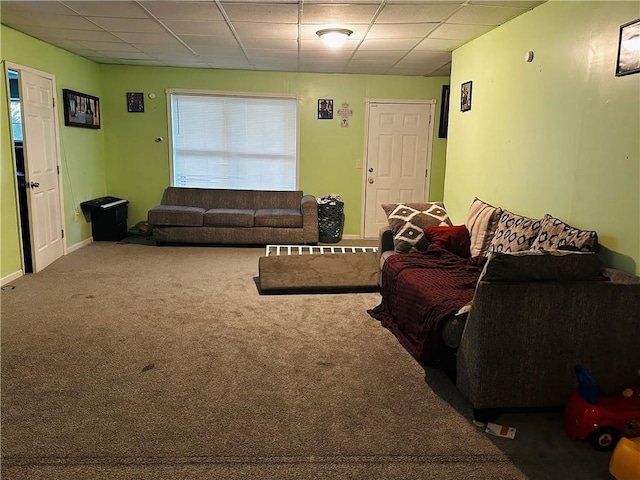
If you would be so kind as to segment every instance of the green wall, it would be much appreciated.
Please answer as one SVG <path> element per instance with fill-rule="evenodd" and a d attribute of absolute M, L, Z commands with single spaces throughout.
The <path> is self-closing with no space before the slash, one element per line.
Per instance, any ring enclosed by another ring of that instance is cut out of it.
<path fill-rule="evenodd" d="M 102 82 L 99 65 L 6 27 L 2 24 L 0 34 L 0 55 L 2 60 L 55 75 L 56 79 L 61 148 L 61 173 L 63 180 L 65 230 L 67 246 L 72 246 L 91 236 L 90 226 L 81 214 L 77 221 L 74 212 L 81 201 L 106 194 L 106 185 L 104 143 L 104 129 L 96 130 L 64 126 L 62 103 L 62 88 L 68 88 L 97 96 L 101 95 Z M 1 124 L 0 132 L 1 136 L 0 158 L 1 170 L 0 244 L 1 248 L 0 265 L 0 278 L 21 270 L 20 236 L 19 229 L 14 174 L 7 102 L 6 79 L 3 72 L 0 112 Z"/>
<path fill-rule="evenodd" d="M 448 83 L 448 77 L 427 78 L 417 77 L 317 74 L 122 66 L 102 65 L 101 70 L 104 81 L 102 102 L 106 136 L 107 180 L 109 194 L 129 199 L 130 225 L 146 218 L 148 209 L 159 203 L 163 192 L 169 183 L 169 158 L 168 129 L 165 90 L 171 88 L 292 94 L 299 98 L 299 140 L 300 154 L 299 187 L 306 193 L 321 196 L 331 193 L 339 193 L 345 202 L 345 235 L 360 235 L 362 202 L 362 169 L 356 168 L 356 161 L 364 160 L 365 104 L 367 98 L 386 99 L 436 99 L 438 103 L 433 149 L 430 200 L 442 200 L 443 194 L 446 140 L 436 138 L 442 85 Z M 317 98 L 333 98 L 336 111 L 346 101 L 353 111 L 348 128 L 342 128 L 337 114 L 333 120 L 317 120 Z M 126 92 L 145 92 L 145 113 L 126 113 Z M 163 137 L 166 142 L 156 143 L 156 137 Z M 155 99 L 149 99 L 148 93 L 155 93 Z"/>
<path fill-rule="evenodd" d="M 101 97 L 102 129 L 94 130 L 64 126 L 63 109 L 59 107 L 66 243 L 70 248 L 89 238 L 92 231 L 83 214 L 76 220 L 74 214 L 81 201 L 108 194 L 130 199 L 129 225 L 146 219 L 147 210 L 158 203 L 169 181 L 168 133 L 165 89 L 173 88 L 296 94 L 300 100 L 300 189 L 319 196 L 335 192 L 340 193 L 345 201 L 345 235 L 359 235 L 361 219 L 362 171 L 356 167 L 356 160 L 363 160 L 365 99 L 434 99 L 438 101 L 435 123 L 436 132 L 439 120 L 439 103 L 442 85 L 448 83 L 448 77 L 428 78 L 416 77 L 310 74 L 99 65 L 6 27 L 1 26 L 1 59 L 55 75 L 60 107 L 62 88 L 68 88 Z M 10 142 L 5 79 L 3 79 L 2 99 L 0 104 L 2 145 L 1 207 L 0 214 L 2 256 L 0 260 L 0 279 L 20 270 L 21 262 L 13 165 Z M 430 200 L 443 199 L 446 140 L 436 138 L 433 145 Z M 336 106 L 348 101 L 353 112 L 349 128 L 340 128 L 338 116 L 332 121 L 316 121 L 317 98 L 333 98 Z M 145 93 L 145 113 L 128 114 L 126 110 L 125 94 L 132 91 Z M 156 143 L 156 137 L 163 137 L 166 142 Z M 155 93 L 155 99 L 149 99 L 148 93 Z"/>
<path fill-rule="evenodd" d="M 640 74 L 615 77 L 619 26 L 640 17 L 640 4 L 636 2 L 573 2 L 551 1 L 456 50 L 454 54 L 451 79 L 452 91 L 444 198 L 449 212 L 456 223 L 461 223 L 474 196 L 517 213 L 538 218 L 549 213 L 578 228 L 598 230 L 604 263 L 640 275 Z M 460 84 L 473 80 L 471 111 L 459 112 Z M 525 52 L 531 50 L 535 55 L 531 64 L 524 61 Z"/>

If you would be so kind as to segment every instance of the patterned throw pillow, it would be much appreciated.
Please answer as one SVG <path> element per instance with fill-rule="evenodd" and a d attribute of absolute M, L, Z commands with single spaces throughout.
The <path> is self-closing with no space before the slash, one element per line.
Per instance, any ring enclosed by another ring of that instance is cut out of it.
<path fill-rule="evenodd" d="M 546 214 L 537 237 L 534 241 L 531 248 L 535 250 L 574 250 L 586 252 L 597 252 L 598 242 L 597 232 L 593 231 L 588 231 L 576 229 L 549 214 Z"/>
<path fill-rule="evenodd" d="M 491 241 L 494 235 L 496 227 L 502 213 L 502 209 L 493 206 L 481 200 L 476 197 L 472 203 L 467 214 L 465 225 L 470 233 L 471 245 L 470 251 L 472 258 L 481 255 L 486 255 Z"/>
<path fill-rule="evenodd" d="M 425 252 L 428 246 L 428 241 L 424 234 L 424 228 L 431 226 L 446 225 L 450 226 L 451 222 L 442 202 L 429 202 L 425 203 L 413 203 L 383 204 L 382 207 L 387 215 L 389 226 L 394 235 L 394 250 L 399 253 L 404 253 L 420 251 Z"/>
<path fill-rule="evenodd" d="M 489 252 L 514 252 L 526 250 L 530 250 L 533 243 L 536 238 L 541 227 L 541 220 L 521 216 L 508 211 L 504 210 L 501 216 L 493 238 L 489 247 Z"/>

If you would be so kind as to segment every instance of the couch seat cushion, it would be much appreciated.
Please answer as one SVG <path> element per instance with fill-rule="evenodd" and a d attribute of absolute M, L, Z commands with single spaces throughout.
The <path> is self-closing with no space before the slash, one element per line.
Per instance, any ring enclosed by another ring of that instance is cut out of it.
<path fill-rule="evenodd" d="M 255 211 L 251 209 L 235 209 L 216 208 L 207 210 L 204 214 L 204 226 L 235 227 L 253 227 Z"/>
<path fill-rule="evenodd" d="M 178 226 L 203 226 L 203 216 L 205 211 L 203 208 L 195 207 L 168 205 L 160 205 L 152 208 L 148 213 L 148 220 L 151 225 Z"/>
<path fill-rule="evenodd" d="M 303 218 L 300 210 L 286 209 L 261 209 L 256 211 L 255 218 L 255 226 L 260 227 L 300 228 L 303 228 Z"/>

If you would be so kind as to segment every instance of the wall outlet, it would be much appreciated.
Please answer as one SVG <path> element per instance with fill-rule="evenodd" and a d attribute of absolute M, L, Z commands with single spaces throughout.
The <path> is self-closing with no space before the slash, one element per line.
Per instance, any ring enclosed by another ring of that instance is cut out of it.
<path fill-rule="evenodd" d="M 74 214 L 74 220 L 77 221 L 79 220 L 80 216 L 80 212 L 76 207 Z"/>
<path fill-rule="evenodd" d="M 363 160 L 360 159 L 356 160 L 356 167 L 357 169 L 361 169 L 362 167 L 362 161 Z"/>

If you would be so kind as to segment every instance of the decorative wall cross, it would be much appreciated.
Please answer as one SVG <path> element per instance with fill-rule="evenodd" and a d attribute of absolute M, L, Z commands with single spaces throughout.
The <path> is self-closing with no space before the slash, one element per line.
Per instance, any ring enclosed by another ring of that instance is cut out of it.
<path fill-rule="evenodd" d="M 349 104 L 345 102 L 346 103 L 343 103 L 340 110 L 338 110 L 338 114 L 341 118 L 341 127 L 348 127 L 349 124 L 348 119 L 349 116 L 352 116 L 353 112 L 349 108 Z"/>

